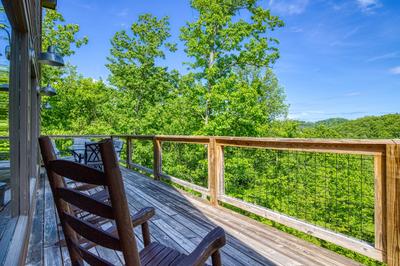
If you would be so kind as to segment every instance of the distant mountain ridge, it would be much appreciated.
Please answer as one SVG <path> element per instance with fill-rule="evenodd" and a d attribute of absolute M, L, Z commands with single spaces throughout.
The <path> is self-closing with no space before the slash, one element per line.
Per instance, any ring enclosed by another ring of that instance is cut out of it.
<path fill-rule="evenodd" d="M 390 114 L 379 116 L 368 116 L 352 120 L 350 120 L 343 118 L 334 118 L 313 122 L 309 122 L 299 121 L 303 137 L 312 137 L 335 138 L 349 138 L 372 139 L 400 139 L 400 113 L 395 114 Z"/>

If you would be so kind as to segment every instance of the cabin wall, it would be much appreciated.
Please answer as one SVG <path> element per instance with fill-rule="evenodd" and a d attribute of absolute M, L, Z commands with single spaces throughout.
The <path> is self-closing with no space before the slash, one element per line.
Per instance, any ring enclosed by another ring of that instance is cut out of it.
<path fill-rule="evenodd" d="M 2 0 L 3 5 L 12 29 L 9 90 L 9 126 L 10 148 L 11 194 L 11 207 L 12 217 L 15 221 L 15 229 L 9 240 L 8 251 L 0 264 L 11 265 L 20 264 L 24 259 L 24 254 L 31 221 L 31 217 L 34 210 L 32 205 L 37 178 L 39 174 L 39 161 L 37 141 L 40 125 L 40 97 L 37 87 L 40 83 L 40 67 L 37 60 L 41 45 L 41 31 L 42 9 L 40 0 Z"/>

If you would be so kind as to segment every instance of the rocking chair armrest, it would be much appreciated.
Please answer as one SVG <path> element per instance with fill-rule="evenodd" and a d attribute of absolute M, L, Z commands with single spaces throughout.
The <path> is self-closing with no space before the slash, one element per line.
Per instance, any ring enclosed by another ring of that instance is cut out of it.
<path fill-rule="evenodd" d="M 221 262 L 220 259 L 219 249 L 223 247 L 226 243 L 226 239 L 225 232 L 221 227 L 217 227 L 210 232 L 206 236 L 197 247 L 194 251 L 189 254 L 186 258 L 179 262 L 179 266 L 189 265 L 193 266 L 197 266 L 204 265 L 208 258 L 212 256 L 213 265 L 220 265 Z"/>
<path fill-rule="evenodd" d="M 132 223 L 133 227 L 136 227 L 143 224 L 153 217 L 155 214 L 155 209 L 152 207 L 147 207 L 140 209 L 138 212 L 131 216 Z"/>
<path fill-rule="evenodd" d="M 138 212 L 131 216 L 131 219 L 133 228 L 134 228 L 140 225 L 142 226 L 143 240 L 146 247 L 150 244 L 150 235 L 148 225 L 148 220 L 154 216 L 155 214 L 155 209 L 152 207 L 146 207 L 144 208 L 139 210 Z M 117 237 L 118 237 L 118 234 L 117 227 L 114 225 L 105 230 L 109 233 Z M 89 249 L 97 245 L 93 243 L 89 242 L 85 244 L 84 248 Z"/>

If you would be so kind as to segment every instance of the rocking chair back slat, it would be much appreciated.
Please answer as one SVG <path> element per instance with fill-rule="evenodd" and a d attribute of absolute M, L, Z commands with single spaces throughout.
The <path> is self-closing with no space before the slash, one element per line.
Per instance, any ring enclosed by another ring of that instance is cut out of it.
<path fill-rule="evenodd" d="M 105 174 L 101 171 L 96 169 L 90 168 L 75 162 L 64 160 L 53 160 L 48 163 L 48 168 L 59 175 L 77 182 L 85 183 L 94 185 L 105 186 L 106 184 Z"/>
<path fill-rule="evenodd" d="M 79 191 L 73 189 L 67 188 L 58 188 L 57 191 L 60 198 L 69 203 L 73 205 L 78 207 L 82 210 L 95 215 L 109 219 L 114 219 L 113 210 L 111 206 L 106 204 Z"/>
<path fill-rule="evenodd" d="M 121 251 L 121 246 L 118 238 L 107 232 L 99 229 L 95 226 L 83 220 L 71 215 L 67 213 L 63 213 L 63 218 L 69 226 L 73 228 L 75 232 L 82 236 L 91 242 L 92 242 L 107 248 Z"/>
<path fill-rule="evenodd" d="M 81 256 L 80 257 L 90 265 L 103 266 L 111 266 L 114 265 L 110 263 L 102 258 L 97 256 L 83 248 L 78 244 L 76 243 L 72 243 L 72 247 L 75 251 L 77 253 Z"/>

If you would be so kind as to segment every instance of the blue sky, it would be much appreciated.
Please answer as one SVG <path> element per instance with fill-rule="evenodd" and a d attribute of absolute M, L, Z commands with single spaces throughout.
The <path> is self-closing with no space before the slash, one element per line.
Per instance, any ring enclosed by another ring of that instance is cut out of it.
<path fill-rule="evenodd" d="M 264 7 L 268 7 L 283 19 L 286 25 L 273 33 L 280 41 L 281 57 L 274 67 L 281 84 L 284 88 L 290 108 L 289 117 L 309 121 L 314 121 L 334 117 L 354 118 L 369 115 L 377 115 L 400 112 L 400 0 L 343 0 L 339 1 L 327 0 L 265 0 L 260 2 Z M 78 23 L 81 27 L 81 35 L 89 36 L 89 44 L 81 49 L 73 56 L 67 59 L 71 63 L 78 66 L 80 72 L 87 77 L 108 79 L 108 72 L 105 66 L 110 47 L 110 39 L 117 30 L 126 29 L 143 13 L 151 13 L 157 16 L 170 16 L 172 40 L 178 43 L 178 52 L 172 55 L 168 53 L 163 65 L 185 72 L 182 62 L 188 61 L 183 51 L 183 46 L 179 41 L 179 29 L 188 21 L 194 21 L 197 13 L 190 9 L 189 0 L 148 0 L 144 1 L 134 0 L 60 0 L 58 4 L 58 9 L 70 23 Z"/>

